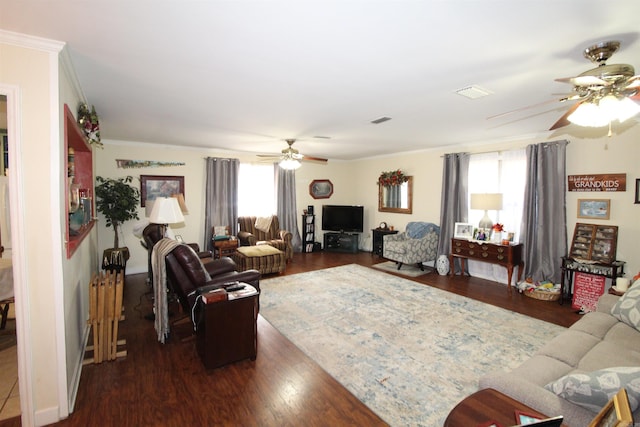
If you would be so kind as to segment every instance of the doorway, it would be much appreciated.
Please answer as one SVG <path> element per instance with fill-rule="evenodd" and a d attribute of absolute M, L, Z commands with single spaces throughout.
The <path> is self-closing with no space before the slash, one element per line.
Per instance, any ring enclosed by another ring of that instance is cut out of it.
<path fill-rule="evenodd" d="M 11 233 L 9 207 L 9 183 L 5 171 L 9 168 L 7 99 L 6 95 L 0 93 L 0 145 L 2 152 L 0 156 L 0 310 L 2 317 L 0 324 L 0 366 L 4 366 L 0 374 L 0 420 L 21 416 L 18 380 L 18 365 L 16 323 L 14 298 L 11 261 L 12 257 L 11 242 Z"/>

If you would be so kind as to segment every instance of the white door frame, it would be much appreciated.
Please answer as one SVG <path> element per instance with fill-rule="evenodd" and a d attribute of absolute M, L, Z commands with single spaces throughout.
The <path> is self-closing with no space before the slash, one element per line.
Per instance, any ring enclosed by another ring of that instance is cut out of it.
<path fill-rule="evenodd" d="M 7 96 L 7 127 L 9 150 L 9 190 L 12 256 L 15 304 L 17 347 L 18 370 L 20 393 L 21 417 L 22 425 L 34 425 L 33 367 L 32 358 L 28 355 L 32 354 L 31 337 L 27 331 L 31 331 L 30 319 L 30 307 L 27 280 L 25 241 L 24 197 L 23 170 L 21 123 L 22 122 L 21 93 L 19 87 L 0 83 L 0 94 Z"/>

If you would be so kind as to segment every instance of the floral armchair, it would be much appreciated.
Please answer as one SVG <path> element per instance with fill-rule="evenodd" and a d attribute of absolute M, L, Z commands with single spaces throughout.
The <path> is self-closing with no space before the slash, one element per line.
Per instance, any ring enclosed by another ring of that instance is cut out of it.
<path fill-rule="evenodd" d="M 275 214 L 270 217 L 260 218 L 253 216 L 239 217 L 238 222 L 239 226 L 238 239 L 241 246 L 251 246 L 263 244 L 267 244 L 285 252 L 285 260 L 288 262 L 293 259 L 292 232 L 280 229 L 278 217 Z"/>
<path fill-rule="evenodd" d="M 394 234 L 383 235 L 383 257 L 396 262 L 398 271 L 405 264 L 416 264 L 422 270 L 424 270 L 423 262 L 436 260 L 440 228 L 435 224 L 427 222 L 408 222 L 405 232 Z"/>

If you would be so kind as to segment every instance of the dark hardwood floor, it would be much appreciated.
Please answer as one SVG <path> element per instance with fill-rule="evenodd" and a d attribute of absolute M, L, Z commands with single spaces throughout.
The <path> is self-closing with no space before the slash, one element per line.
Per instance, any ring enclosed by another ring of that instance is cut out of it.
<path fill-rule="evenodd" d="M 125 319 L 120 326 L 120 337 L 126 340 L 127 356 L 114 362 L 87 365 L 83 369 L 74 411 L 68 418 L 56 424 L 62 426 L 156 426 L 223 425 L 264 426 L 386 425 L 383 421 L 297 348 L 260 316 L 258 323 L 258 356 L 256 361 L 244 361 L 213 370 L 205 370 L 196 352 L 194 340 L 182 341 L 190 336 L 188 323 L 174 327 L 169 341 L 164 346 L 157 342 L 152 322 L 144 318 L 151 312 L 152 303 L 150 290 L 145 282 L 146 274 L 127 276 L 125 288 Z M 432 273 L 413 279 L 418 282 L 564 326 L 570 326 L 580 317 L 566 304 L 533 300 L 514 291 L 509 293 L 505 286 L 475 278 L 442 276 Z M 369 253 L 347 254 L 321 252 L 309 254 L 296 254 L 293 262 L 287 266 L 286 275 L 352 263 L 369 266 L 384 260 Z M 0 422 L 0 426 L 20 426 L 19 418 Z"/>

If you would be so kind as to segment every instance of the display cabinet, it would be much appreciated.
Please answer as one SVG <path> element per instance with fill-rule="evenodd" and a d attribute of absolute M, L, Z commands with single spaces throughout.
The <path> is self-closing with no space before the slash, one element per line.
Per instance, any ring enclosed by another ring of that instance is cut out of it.
<path fill-rule="evenodd" d="M 609 264 L 615 261 L 617 248 L 617 239 L 618 227 L 610 225 L 602 225 L 581 223 L 577 223 L 575 227 L 569 257 L 576 259 L 592 261 L 605 264 Z"/>
<path fill-rule="evenodd" d="M 64 108 L 65 168 L 65 200 L 66 228 L 65 233 L 66 240 L 67 258 L 71 257 L 79 245 L 89 233 L 95 223 L 94 218 L 93 187 L 94 180 L 93 173 L 93 157 L 92 149 L 85 136 L 79 127 L 75 118 L 66 103 Z"/>

